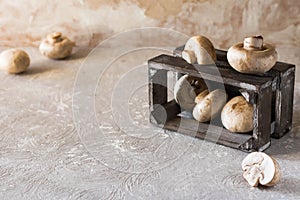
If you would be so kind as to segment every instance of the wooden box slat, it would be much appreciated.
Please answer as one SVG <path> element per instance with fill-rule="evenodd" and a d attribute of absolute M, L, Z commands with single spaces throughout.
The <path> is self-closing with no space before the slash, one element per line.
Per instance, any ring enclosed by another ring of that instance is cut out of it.
<path fill-rule="evenodd" d="M 181 118 L 182 117 L 177 117 L 167 122 L 166 122 L 163 127 L 164 128 L 172 131 L 176 130 L 181 133 L 194 137 L 201 139 L 204 139 L 208 141 L 215 142 L 219 144 L 226 144 L 226 146 L 229 146 L 233 148 L 240 148 L 241 144 L 243 144 L 250 140 L 251 140 L 252 136 L 251 135 L 243 134 L 233 134 L 225 129 L 215 125 L 203 123 L 199 123 L 193 119 Z"/>

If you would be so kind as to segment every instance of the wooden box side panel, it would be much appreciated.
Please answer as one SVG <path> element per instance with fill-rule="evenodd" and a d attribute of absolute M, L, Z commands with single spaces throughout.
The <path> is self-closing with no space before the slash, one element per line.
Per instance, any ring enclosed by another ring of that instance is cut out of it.
<path fill-rule="evenodd" d="M 149 100 L 150 118 L 150 122 L 156 124 L 163 124 L 167 121 L 173 118 L 175 118 L 180 111 L 180 108 L 175 101 L 168 102 L 168 87 L 167 83 L 168 75 L 167 76 L 168 71 L 163 69 L 158 69 L 156 68 L 156 64 L 152 62 L 149 62 L 148 67 L 148 75 Z"/>
<path fill-rule="evenodd" d="M 221 123 L 217 126 L 213 125 L 208 127 L 213 127 L 213 130 L 209 129 L 205 123 L 200 123 L 193 119 L 189 119 L 181 118 L 179 122 L 177 115 L 181 112 L 180 108 L 175 101 L 166 102 L 167 100 L 167 74 L 168 70 L 179 72 L 183 74 L 187 73 L 194 74 L 189 69 L 189 67 L 178 67 L 178 63 L 172 61 L 177 60 L 169 56 L 163 55 L 149 60 L 149 75 L 150 109 L 151 113 L 150 122 L 169 130 L 175 131 L 189 135 L 193 135 L 198 138 L 205 139 L 228 146 L 241 149 L 246 151 L 259 150 L 270 144 L 270 134 L 271 110 L 270 106 L 272 98 L 272 79 L 270 78 L 264 80 L 261 85 L 257 85 L 258 91 L 247 90 L 247 88 L 239 88 L 248 95 L 248 100 L 253 103 L 255 108 L 253 124 L 254 124 L 254 129 L 252 135 L 245 136 L 242 134 L 231 133 L 224 128 Z M 212 80 L 216 80 L 212 77 L 217 75 L 211 74 Z M 165 94 L 162 95 L 157 95 L 156 92 Z M 237 137 L 241 140 L 237 144 Z M 216 136 L 216 132 L 221 134 Z M 164 87 L 157 86 L 162 84 Z M 224 84 L 227 84 L 226 79 Z M 197 74 L 195 75 L 199 76 L 201 75 Z M 198 128 L 195 129 L 196 125 Z M 180 122 L 180 124 L 175 123 Z"/>

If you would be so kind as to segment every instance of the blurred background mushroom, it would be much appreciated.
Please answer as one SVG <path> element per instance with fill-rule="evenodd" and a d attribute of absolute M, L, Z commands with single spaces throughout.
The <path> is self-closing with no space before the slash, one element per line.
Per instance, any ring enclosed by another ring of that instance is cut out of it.
<path fill-rule="evenodd" d="M 23 72 L 29 67 L 30 63 L 30 58 L 28 54 L 23 50 L 19 49 L 8 49 L 0 53 L 0 69 L 5 71 L 10 74 L 18 74 Z"/>
<path fill-rule="evenodd" d="M 52 33 L 47 35 L 47 37 L 43 40 L 42 41 L 39 47 L 40 52 L 44 55 L 52 59 L 62 59 L 67 57 L 70 55 L 71 55 L 73 47 L 75 46 L 75 42 L 71 41 L 68 37 L 62 35 L 62 33 L 58 32 L 54 32 Z"/>
<path fill-rule="evenodd" d="M 18 1 L 0 1 L 0 13 L 16 13 L 13 15 L 6 14 L 1 17 L 0 22 L 2 28 L 0 34 L 0 45 L 12 47 L 19 46 L 38 46 L 42 38 L 50 32 L 57 31 L 64 33 L 66 35 L 80 47 L 92 47 L 112 35 L 136 28 L 151 27 L 162 27 L 178 31 L 185 34 L 189 37 L 200 34 L 208 37 L 213 43 L 215 48 L 220 49 L 227 49 L 238 41 L 242 41 L 245 36 L 260 34 L 264 36 L 264 40 L 272 44 L 276 44 L 276 49 L 278 53 L 278 60 L 290 63 L 300 66 L 300 59 L 299 55 L 300 49 L 300 34 L 299 30 L 300 24 L 300 5 L 298 0 L 291 0 L 287 1 L 283 0 L 258 1 L 237 1 L 233 0 L 223 1 L 207 0 L 203 1 L 185 0 L 180 0 L 176 1 L 170 0 L 147 1 L 137 0 L 120 1 L 100 0 L 98 1 L 90 0 L 41 1 L 34 0 L 32 1 L 20 0 Z M 300 72 L 297 72 L 297 81 L 300 81 Z M 161 38 L 153 36 L 153 40 L 161 40 Z"/>

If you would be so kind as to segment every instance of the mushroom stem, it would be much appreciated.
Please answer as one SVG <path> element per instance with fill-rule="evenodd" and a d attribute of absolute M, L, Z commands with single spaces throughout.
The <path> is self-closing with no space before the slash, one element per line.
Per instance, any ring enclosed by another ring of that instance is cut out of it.
<path fill-rule="evenodd" d="M 252 36 L 246 37 L 244 39 L 243 45 L 244 43 L 244 49 L 251 50 L 258 50 L 262 49 L 263 45 L 263 37 L 260 35 L 256 36 Z"/>
<path fill-rule="evenodd" d="M 185 50 L 182 52 L 182 58 L 188 62 L 188 63 L 193 64 L 197 62 L 197 59 L 195 53 L 193 51 Z"/>
<path fill-rule="evenodd" d="M 58 32 L 54 32 L 54 33 L 48 35 L 47 38 L 49 42 L 53 44 L 53 43 L 60 42 L 62 39 L 62 33 Z"/>

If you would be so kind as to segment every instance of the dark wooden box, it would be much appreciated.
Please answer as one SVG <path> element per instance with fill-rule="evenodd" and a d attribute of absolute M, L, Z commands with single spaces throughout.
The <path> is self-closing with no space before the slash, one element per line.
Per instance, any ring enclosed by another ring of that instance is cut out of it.
<path fill-rule="evenodd" d="M 217 60 L 216 65 L 205 65 L 189 64 L 180 57 L 184 46 L 177 48 L 174 52 L 175 56 L 163 55 L 158 56 L 149 60 L 148 63 L 150 118 L 150 122 L 165 129 L 185 134 L 210 141 L 227 146 L 247 151 L 261 151 L 267 148 L 270 144 L 270 137 L 280 138 L 291 129 L 292 123 L 293 99 L 295 75 L 295 66 L 290 64 L 279 62 L 268 72 L 262 75 L 249 75 L 240 73 L 231 68 L 227 61 L 226 55 L 226 51 L 216 50 L 217 56 Z M 174 82 L 184 74 L 202 78 L 207 82 L 213 83 L 213 87 L 217 88 L 223 86 L 230 97 L 241 94 L 254 106 L 254 115 L 253 122 L 254 128 L 251 133 L 245 134 L 232 133 L 224 128 L 220 120 L 216 119 L 208 123 L 200 123 L 195 120 L 186 113 L 182 113 L 180 108 L 174 99 L 170 99 L 170 93 L 173 89 L 170 80 Z"/>

